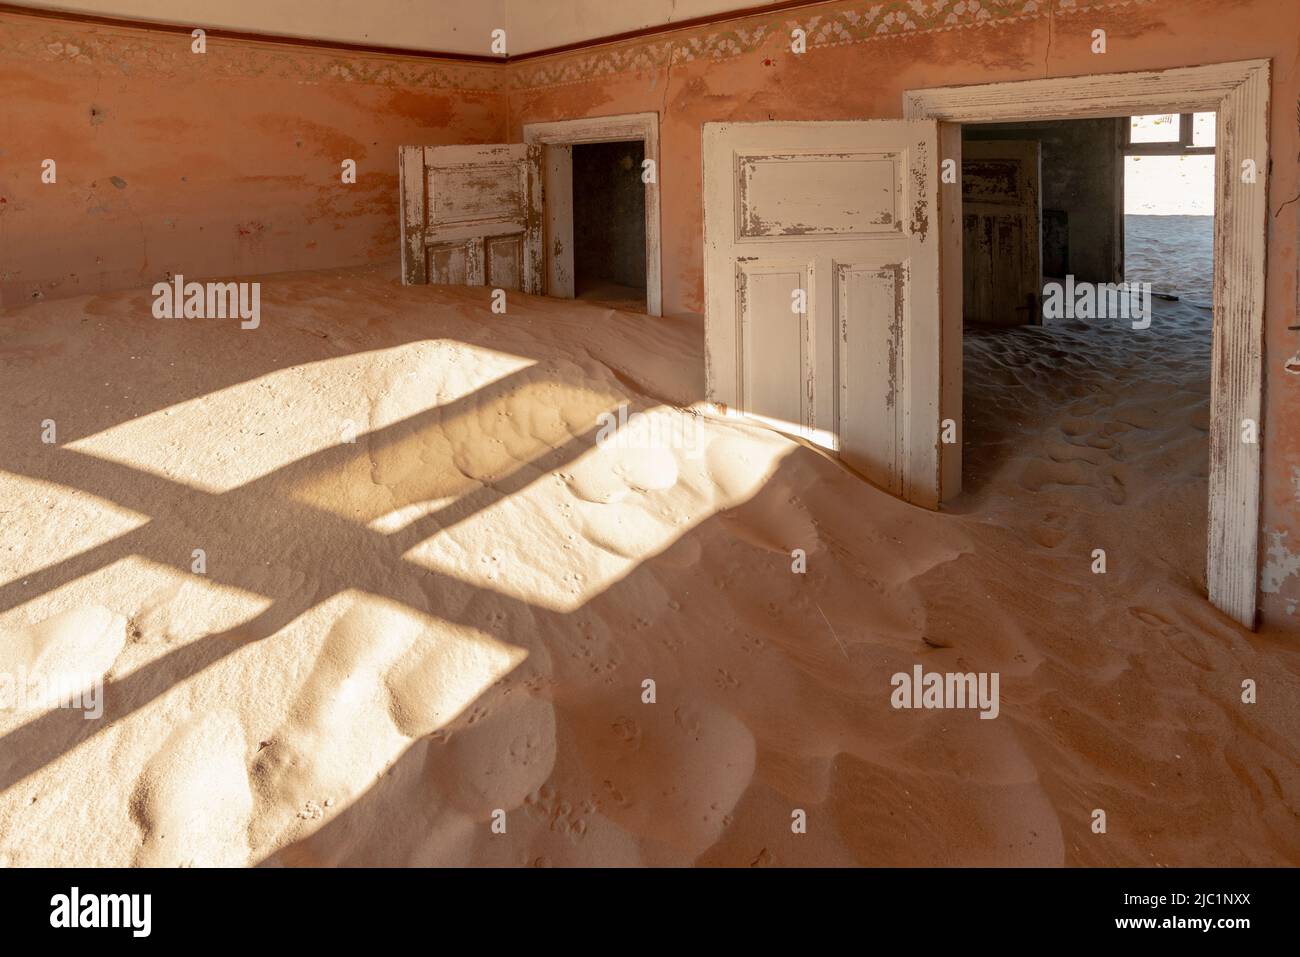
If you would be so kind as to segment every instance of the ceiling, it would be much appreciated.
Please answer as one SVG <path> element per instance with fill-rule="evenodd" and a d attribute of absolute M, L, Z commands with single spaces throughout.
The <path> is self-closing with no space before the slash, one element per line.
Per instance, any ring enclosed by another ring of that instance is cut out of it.
<path fill-rule="evenodd" d="M 515 55 L 777 2 L 773 0 L 363 0 L 104 0 L 15 0 L 18 5 L 52 10 L 228 30 L 432 51 L 489 55 L 492 30 L 506 28 L 509 54 Z"/>

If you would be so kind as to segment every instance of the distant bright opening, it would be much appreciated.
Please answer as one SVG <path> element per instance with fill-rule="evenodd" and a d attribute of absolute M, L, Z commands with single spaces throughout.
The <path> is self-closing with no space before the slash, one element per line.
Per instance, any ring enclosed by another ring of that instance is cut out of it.
<path fill-rule="evenodd" d="M 1212 306 L 1215 145 L 1215 113 L 1137 115 L 1130 118 L 1124 162 L 1124 262 L 1126 280 L 1150 282 L 1155 293 L 1175 296 L 1191 305 Z"/>

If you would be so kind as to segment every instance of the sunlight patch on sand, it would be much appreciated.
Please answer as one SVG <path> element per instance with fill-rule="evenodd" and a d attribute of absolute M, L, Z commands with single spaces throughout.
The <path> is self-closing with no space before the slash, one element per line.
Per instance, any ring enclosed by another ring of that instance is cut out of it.
<path fill-rule="evenodd" d="M 539 476 L 526 487 L 412 547 L 403 555 L 412 563 L 553 611 L 572 612 L 629 575 L 643 562 L 658 555 L 712 516 L 745 503 L 760 491 L 794 447 L 782 437 L 752 426 L 736 425 L 736 431 L 709 429 L 697 449 L 592 447 L 572 463 Z"/>
<path fill-rule="evenodd" d="M 464 397 L 432 407 L 427 403 L 432 375 L 409 375 L 371 386 L 376 393 L 370 426 L 353 445 L 341 445 L 328 460 L 288 471 L 293 499 L 364 524 L 392 525 L 385 516 L 437 500 L 453 499 L 512 481 L 518 472 L 526 475 L 532 463 L 593 430 L 597 415 L 614 407 L 618 397 L 605 384 L 585 381 L 577 367 L 546 370 L 514 357 L 467 349 L 477 355 L 477 365 L 466 372 L 475 381 L 458 383 Z"/>
<path fill-rule="evenodd" d="M 532 365 L 531 360 L 450 340 L 423 340 L 390 348 L 295 365 L 128 420 L 66 446 L 209 493 L 221 493 L 263 478 L 335 446 L 348 447 L 370 431 L 387 428 L 407 416 L 455 403 L 503 377 Z M 222 442 L 195 442 L 196 435 L 222 434 Z"/>
<path fill-rule="evenodd" d="M 0 470 L 0 500 L 12 504 L 0 511 L 0 540 L 12 543 L 21 542 L 21 549 L 0 550 L 0 584 L 19 582 L 49 566 L 53 559 L 70 559 L 104 545 L 148 523 L 150 517 L 113 502 L 81 490 Z M 13 611 L 0 614 L 0 622 L 10 620 Z M 50 517 L 48 521 L 33 516 L 43 512 Z"/>

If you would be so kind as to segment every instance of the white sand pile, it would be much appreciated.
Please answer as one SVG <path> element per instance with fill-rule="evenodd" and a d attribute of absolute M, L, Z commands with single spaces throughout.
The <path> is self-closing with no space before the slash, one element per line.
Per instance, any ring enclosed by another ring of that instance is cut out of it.
<path fill-rule="evenodd" d="M 46 302 L 3 315 L 0 435 L 0 669 L 104 675 L 101 719 L 39 701 L 0 715 L 0 859 L 9 864 L 1275 864 L 1300 862 L 1296 749 L 1300 655 L 1291 639 L 1246 634 L 1202 600 L 1207 346 L 1192 329 L 1155 324 L 1129 359 L 1115 330 L 1021 330 L 970 339 L 967 371 L 971 492 L 938 515 L 898 503 L 815 452 L 755 426 L 707 420 L 690 449 L 597 447 L 597 415 L 626 401 L 636 410 L 692 403 L 703 389 L 699 328 L 581 304 L 513 297 L 508 316 L 491 314 L 487 290 L 401 288 L 387 271 L 361 270 L 264 278 L 261 329 L 242 332 L 234 320 L 153 320 L 147 291 Z M 920 663 L 929 671 L 999 671 L 1000 714 L 890 708 L 890 676 Z M 1259 704 L 1240 703 L 1245 677 L 1259 683 Z M 1090 573 L 1095 547 L 1107 549 L 1108 574 Z M 791 573 L 791 550 L 807 551 L 808 574 Z M 1107 811 L 1107 834 L 1091 832 L 1093 809 Z M 807 834 L 791 833 L 794 810 L 807 812 Z M 43 421 L 54 420 L 58 444 L 41 443 Z"/>

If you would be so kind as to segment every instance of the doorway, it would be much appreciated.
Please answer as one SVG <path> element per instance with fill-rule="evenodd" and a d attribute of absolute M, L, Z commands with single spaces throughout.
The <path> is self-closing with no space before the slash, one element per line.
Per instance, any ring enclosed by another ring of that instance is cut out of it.
<path fill-rule="evenodd" d="M 1216 113 L 1216 206 L 1213 227 L 1215 258 L 1213 269 L 1212 372 L 1209 425 L 1208 526 L 1206 537 L 1206 583 L 1210 601 L 1247 627 L 1255 627 L 1259 522 L 1261 395 L 1268 147 L 1269 61 L 1259 60 L 1139 73 L 1101 75 L 907 91 L 903 100 L 907 118 L 939 120 L 940 157 L 961 161 L 963 124 L 1208 112 Z M 962 415 L 961 359 L 963 343 L 961 189 L 958 176 L 946 180 L 940 199 L 942 258 L 942 416 L 959 427 Z M 958 440 L 941 446 L 943 498 L 948 500 L 961 490 L 961 444 Z"/>
<path fill-rule="evenodd" d="M 523 131 L 525 142 L 542 148 L 544 294 L 559 298 L 585 298 L 622 304 L 643 303 L 646 314 L 661 316 L 660 234 L 658 113 L 640 113 L 526 124 Z M 639 282 L 636 263 L 642 264 Z"/>
<path fill-rule="evenodd" d="M 583 144 L 572 146 L 574 297 L 581 299 L 644 309 L 646 296 L 645 188 L 642 179 L 645 144 L 638 140 Z"/>
<path fill-rule="evenodd" d="M 1178 133 L 1179 117 L 1167 115 L 962 125 L 963 357 L 963 507 L 1012 525 L 1028 521 L 1044 557 L 1081 549 L 1080 540 L 1145 543 L 1138 551 L 1205 593 L 1212 326 L 1213 145 L 1185 157 L 1161 142 L 1152 153 L 1143 137 Z M 1211 112 L 1200 123 L 1214 127 Z"/>

